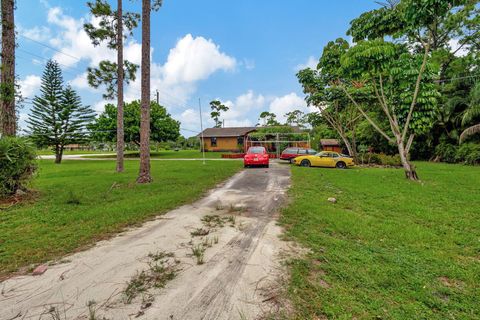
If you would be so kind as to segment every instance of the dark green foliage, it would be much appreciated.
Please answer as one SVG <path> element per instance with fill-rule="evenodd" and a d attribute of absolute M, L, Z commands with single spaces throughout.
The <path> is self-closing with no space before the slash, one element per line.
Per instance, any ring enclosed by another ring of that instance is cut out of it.
<path fill-rule="evenodd" d="M 76 92 L 68 85 L 64 90 L 62 74 L 58 63 L 52 61 L 48 61 L 43 76 L 40 90 L 41 94 L 33 99 L 33 107 L 29 118 L 27 122 L 32 141 L 39 147 L 53 147 L 57 157 L 56 162 L 60 163 L 64 146 L 70 144 L 83 143 L 88 140 L 88 135 L 86 131 L 86 125 L 93 120 L 95 115 L 93 110 L 88 106 L 82 106 L 80 98 Z"/>
<path fill-rule="evenodd" d="M 456 161 L 462 163 L 470 165 L 476 165 L 480 164 L 480 144 L 476 143 L 466 143 L 468 144 L 463 144 L 457 149 L 456 156 Z"/>
<path fill-rule="evenodd" d="M 28 142 L 25 138 L 4 137 L 0 139 L 0 198 L 13 194 L 19 189 L 24 189 L 30 181 L 34 174 L 37 168 L 35 150 L 32 144 Z"/>
<path fill-rule="evenodd" d="M 98 68 L 92 67 L 87 67 L 87 78 L 89 85 L 94 88 L 98 88 L 103 85 L 106 87 L 106 91 L 103 95 L 104 98 L 112 100 L 116 97 L 117 93 L 117 84 L 118 80 L 117 75 L 117 63 L 106 60 L 102 60 L 99 64 Z M 135 81 L 136 77 L 136 73 L 139 66 L 128 61 L 124 61 L 124 77 L 125 83 L 129 84 L 131 81 Z"/>
<path fill-rule="evenodd" d="M 451 163 L 455 163 L 456 161 L 456 155 L 458 147 L 455 145 L 443 142 L 436 146 L 435 150 L 435 154 L 437 158 L 437 160 L 444 162 Z"/>
<path fill-rule="evenodd" d="M 152 141 L 159 142 L 163 142 L 175 140 L 180 136 L 180 123 L 172 118 L 165 108 L 152 100 L 151 105 L 150 129 L 151 131 L 150 137 Z M 104 111 L 89 127 L 93 132 L 93 140 L 103 142 L 112 142 L 116 141 L 116 127 L 117 107 L 111 104 L 107 104 Z M 139 145 L 140 141 L 140 101 L 137 100 L 130 103 L 125 104 L 124 112 L 125 142 L 129 143 L 132 142 Z"/>

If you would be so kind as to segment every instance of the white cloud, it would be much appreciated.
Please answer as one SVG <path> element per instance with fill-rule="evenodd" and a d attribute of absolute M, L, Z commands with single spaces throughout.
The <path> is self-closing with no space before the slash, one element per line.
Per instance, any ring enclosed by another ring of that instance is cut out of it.
<path fill-rule="evenodd" d="M 26 98 L 32 98 L 37 92 L 40 87 L 41 83 L 41 79 L 39 76 L 33 75 L 28 75 L 23 79 L 19 81 L 20 89 L 23 97 Z"/>
<path fill-rule="evenodd" d="M 242 65 L 243 64 L 247 70 L 251 70 L 255 69 L 255 61 L 250 59 L 243 59 Z"/>
<path fill-rule="evenodd" d="M 295 93 L 291 93 L 281 97 L 274 98 L 270 105 L 269 111 L 277 115 L 277 120 L 282 123 L 286 121 L 285 114 L 295 110 L 299 110 L 306 113 L 309 112 L 308 108 L 306 104 L 305 100 L 300 97 Z"/>
<path fill-rule="evenodd" d="M 302 64 L 295 66 L 294 70 L 297 71 L 298 71 L 309 68 L 314 70 L 317 68 L 318 60 L 318 59 L 313 56 L 310 56 L 306 62 Z"/>
<path fill-rule="evenodd" d="M 69 81 L 69 84 L 73 86 L 74 88 L 78 89 L 87 90 L 96 91 L 95 89 L 88 85 L 87 74 L 86 72 L 78 75 L 73 80 Z"/>
<path fill-rule="evenodd" d="M 29 39 L 40 42 L 48 40 L 51 36 L 51 32 L 49 28 L 44 26 L 38 27 L 40 26 L 36 26 L 34 27 L 29 29 L 25 29 L 21 26 L 19 26 L 18 29 L 19 34 Z"/>
<path fill-rule="evenodd" d="M 194 38 L 191 34 L 188 34 L 179 40 L 174 48 L 170 50 L 167 61 L 162 68 L 165 82 L 169 84 L 188 83 L 206 79 L 212 74 L 219 70 L 228 71 L 234 70 L 236 66 L 236 60 L 224 53 L 220 52 L 220 48 L 210 39 L 208 40 L 202 37 L 198 37 Z"/>

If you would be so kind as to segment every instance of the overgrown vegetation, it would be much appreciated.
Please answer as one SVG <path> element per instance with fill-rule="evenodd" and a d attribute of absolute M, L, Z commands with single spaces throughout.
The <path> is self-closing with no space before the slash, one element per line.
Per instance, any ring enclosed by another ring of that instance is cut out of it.
<path fill-rule="evenodd" d="M 25 190 L 33 176 L 37 168 L 35 148 L 24 138 L 5 137 L 0 139 L 0 198 L 2 198 L 14 194 L 17 190 L 21 189 Z"/>
<path fill-rule="evenodd" d="M 43 262 L 60 257 L 79 248 L 83 248 L 120 231 L 129 226 L 136 225 L 185 203 L 189 203 L 220 182 L 240 170 L 241 164 L 235 161 L 209 162 L 205 165 L 196 161 L 168 162 L 152 162 L 152 176 L 161 178 L 149 185 L 138 185 L 133 182 L 138 169 L 138 161 L 127 161 L 125 168 L 125 174 L 119 175 L 114 172 L 111 161 L 67 161 L 61 166 L 56 166 L 48 161 L 39 161 L 40 174 L 31 187 L 39 191 L 39 196 L 35 203 L 24 203 L 2 211 L 0 217 L 0 275 L 16 270 L 21 267 Z"/>
<path fill-rule="evenodd" d="M 290 261 L 291 279 L 287 294 L 296 308 L 296 319 L 442 319 L 476 319 L 480 313 L 480 306 L 477 299 L 480 270 L 478 235 L 480 231 L 479 217 L 480 213 L 480 168 L 457 165 L 424 163 L 416 163 L 423 176 L 421 184 L 409 182 L 401 177 L 396 169 L 355 169 L 343 171 L 293 168 L 293 186 L 290 190 L 291 202 L 283 212 L 281 221 L 287 228 L 287 236 L 309 249 L 306 256 Z M 328 197 L 335 197 L 338 203 L 334 204 L 327 201 Z"/>

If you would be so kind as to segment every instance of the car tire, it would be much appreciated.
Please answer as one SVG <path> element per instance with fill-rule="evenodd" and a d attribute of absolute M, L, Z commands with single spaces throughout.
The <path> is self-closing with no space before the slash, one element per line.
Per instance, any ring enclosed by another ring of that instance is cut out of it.
<path fill-rule="evenodd" d="M 346 167 L 346 166 L 345 162 L 341 161 L 336 163 L 336 168 L 341 169 L 345 169 Z"/>
<path fill-rule="evenodd" d="M 269 164 L 268 164 L 264 167 L 269 168 Z"/>
<path fill-rule="evenodd" d="M 311 165 L 310 161 L 305 159 L 301 161 L 300 165 L 303 167 L 310 167 Z"/>

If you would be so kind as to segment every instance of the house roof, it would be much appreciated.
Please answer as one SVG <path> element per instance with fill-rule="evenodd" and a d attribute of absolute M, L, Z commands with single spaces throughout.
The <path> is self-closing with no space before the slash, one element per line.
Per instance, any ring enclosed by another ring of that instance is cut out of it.
<path fill-rule="evenodd" d="M 216 137 L 236 137 L 243 136 L 250 132 L 254 131 L 258 128 L 254 127 L 229 127 L 225 128 L 208 128 L 203 131 L 203 135 L 205 138 Z M 201 132 L 198 136 L 199 137 L 203 136 Z"/>
<path fill-rule="evenodd" d="M 336 139 L 321 139 L 320 142 L 322 146 L 338 146 L 340 145 L 338 140 Z"/>

